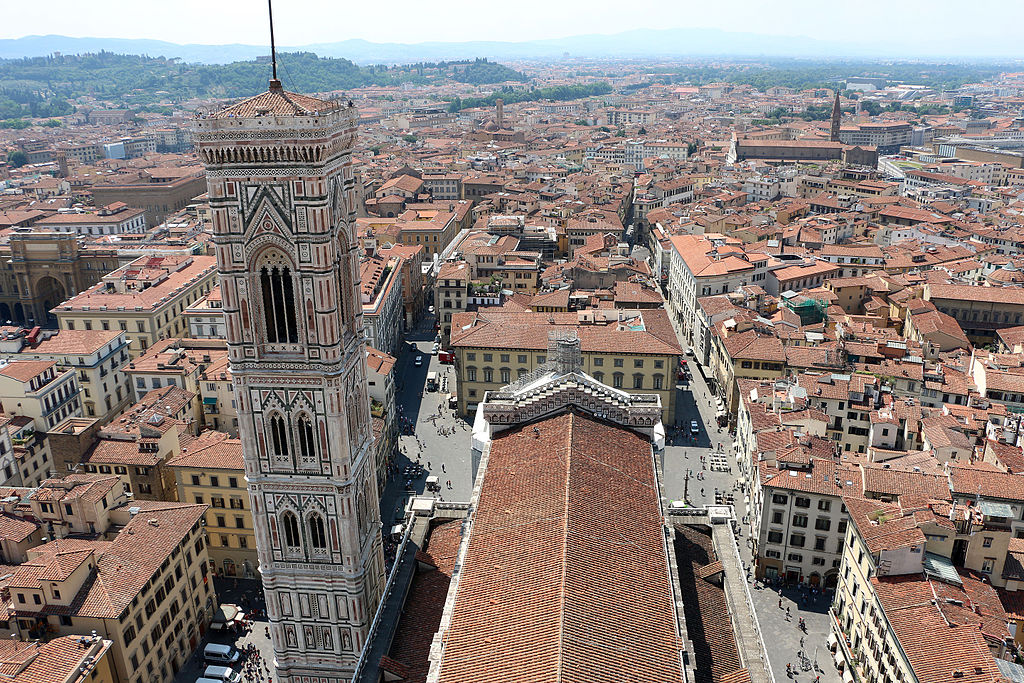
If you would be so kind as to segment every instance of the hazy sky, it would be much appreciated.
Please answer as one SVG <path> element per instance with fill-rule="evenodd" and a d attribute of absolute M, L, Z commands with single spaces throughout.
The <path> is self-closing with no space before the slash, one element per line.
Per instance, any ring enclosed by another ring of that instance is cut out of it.
<path fill-rule="evenodd" d="M 822 38 L 833 36 L 844 42 L 900 41 L 910 45 L 940 42 L 982 45 L 996 40 L 1019 44 L 1024 23 L 1024 1 L 1015 0 L 860 0 L 852 3 L 842 0 L 630 0 L 520 0 L 499 3 L 463 0 L 434 3 L 406 0 L 379 2 L 327 0 L 277 0 L 275 6 L 277 42 L 284 46 L 362 38 L 378 42 L 458 41 L 483 39 L 512 41 L 570 36 L 588 33 L 612 33 L 635 28 L 717 28 L 725 30 Z M 0 3 L 0 39 L 36 34 L 56 34 L 80 37 L 150 38 L 180 43 L 224 44 L 231 43 L 258 44 L 266 42 L 266 5 L 264 0 L 49 0 L 42 2 Z"/>

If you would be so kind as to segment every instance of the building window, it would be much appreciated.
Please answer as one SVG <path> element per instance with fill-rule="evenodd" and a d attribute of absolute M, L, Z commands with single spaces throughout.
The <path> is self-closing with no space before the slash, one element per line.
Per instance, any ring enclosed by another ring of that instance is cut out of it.
<path fill-rule="evenodd" d="M 615 358 L 613 362 L 615 368 L 616 367 L 623 367 L 624 365 L 624 359 L 622 358 Z"/>
<path fill-rule="evenodd" d="M 806 508 L 810 508 L 810 500 L 811 499 L 797 496 L 794 500 L 794 505 L 797 507 Z"/>
<path fill-rule="evenodd" d="M 283 456 L 288 456 L 288 451 L 287 432 L 284 420 L 278 413 L 271 417 L 270 423 L 273 451 L 274 455 Z"/>
<path fill-rule="evenodd" d="M 793 526 L 797 527 L 806 528 L 808 524 L 808 519 L 807 515 L 799 514 L 795 514 L 793 517 Z"/>
<path fill-rule="evenodd" d="M 816 518 L 815 529 L 823 531 L 828 531 L 831 526 L 831 520 L 828 518 L 820 517 Z"/>
<path fill-rule="evenodd" d="M 653 376 L 653 385 L 654 389 L 658 389 L 659 390 L 663 388 L 663 376 L 659 374 Z"/>
<path fill-rule="evenodd" d="M 508 384 L 511 380 L 511 375 L 509 367 L 500 369 L 501 382 L 504 384 Z"/>
<path fill-rule="evenodd" d="M 623 373 L 613 373 L 613 386 L 616 388 L 622 388 L 623 384 Z"/>
<path fill-rule="evenodd" d="M 770 543 L 774 543 L 778 544 L 782 543 L 783 539 L 782 532 L 778 531 L 769 531 L 767 537 L 767 541 Z"/>
<path fill-rule="evenodd" d="M 803 547 L 805 542 L 805 537 L 801 534 L 792 534 L 790 538 L 790 545 L 797 547 Z"/>
<path fill-rule="evenodd" d="M 297 548 L 300 546 L 298 525 L 296 516 L 291 511 L 286 511 L 282 516 L 282 524 L 284 531 L 285 546 L 292 548 Z"/>
<path fill-rule="evenodd" d="M 299 419 L 298 433 L 300 452 L 300 456 L 305 460 L 316 460 L 316 453 L 313 428 L 312 423 L 308 416 L 304 415 Z"/>
<path fill-rule="evenodd" d="M 487 383 L 493 382 L 493 369 L 489 367 L 485 367 L 483 371 L 484 378 L 484 382 L 489 382 Z"/>
<path fill-rule="evenodd" d="M 295 299 L 293 289 L 293 280 L 290 267 L 281 265 L 265 265 L 260 270 L 260 279 L 267 341 L 271 343 L 298 343 L 298 336 Z"/>
<path fill-rule="evenodd" d="M 830 510 L 831 506 L 831 501 L 823 499 L 818 502 L 818 509 L 826 512 Z"/>
<path fill-rule="evenodd" d="M 637 373 L 633 375 L 633 389 L 643 389 L 643 378 L 644 380 L 643 374 Z"/>
<path fill-rule="evenodd" d="M 477 371 L 475 367 L 467 367 L 466 371 L 467 375 L 467 381 L 476 381 L 477 377 Z"/>
<path fill-rule="evenodd" d="M 593 375 L 594 379 L 599 382 L 602 383 L 604 382 L 604 373 L 599 371 L 600 372 L 595 372 Z"/>
<path fill-rule="evenodd" d="M 313 547 L 317 549 L 326 549 L 326 537 L 323 519 L 319 514 L 314 513 L 309 518 L 308 522 L 310 539 Z"/>

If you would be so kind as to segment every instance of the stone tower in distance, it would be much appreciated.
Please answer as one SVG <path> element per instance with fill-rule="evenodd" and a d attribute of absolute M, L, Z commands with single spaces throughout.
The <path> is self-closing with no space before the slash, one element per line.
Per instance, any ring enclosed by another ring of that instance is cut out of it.
<path fill-rule="evenodd" d="M 274 77 L 268 91 L 196 120 L 193 139 L 206 169 L 229 352 L 257 544 L 279 680 L 285 683 L 348 681 L 364 646 L 385 583 L 365 364 L 365 356 L 358 282 L 358 261 L 351 151 L 355 135 L 355 108 L 285 91 Z"/>

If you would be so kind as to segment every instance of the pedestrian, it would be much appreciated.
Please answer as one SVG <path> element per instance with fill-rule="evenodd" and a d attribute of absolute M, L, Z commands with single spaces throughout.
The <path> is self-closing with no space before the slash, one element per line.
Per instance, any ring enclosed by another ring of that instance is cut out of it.
<path fill-rule="evenodd" d="M 445 465 L 446 464 L 442 463 L 441 468 L 443 473 L 446 472 Z"/>

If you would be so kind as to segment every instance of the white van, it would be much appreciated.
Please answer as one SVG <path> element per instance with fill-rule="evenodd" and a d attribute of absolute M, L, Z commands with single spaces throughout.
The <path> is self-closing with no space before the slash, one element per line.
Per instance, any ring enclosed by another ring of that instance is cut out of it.
<path fill-rule="evenodd" d="M 223 683 L 241 683 L 242 679 L 240 672 L 236 672 L 232 668 L 224 666 L 212 665 L 207 667 L 203 675 L 204 679 L 211 679 Z"/>
<path fill-rule="evenodd" d="M 233 647 L 229 645 L 210 643 L 204 649 L 204 660 L 209 663 L 222 666 L 227 666 L 238 662 L 240 658 L 240 653 Z"/>

